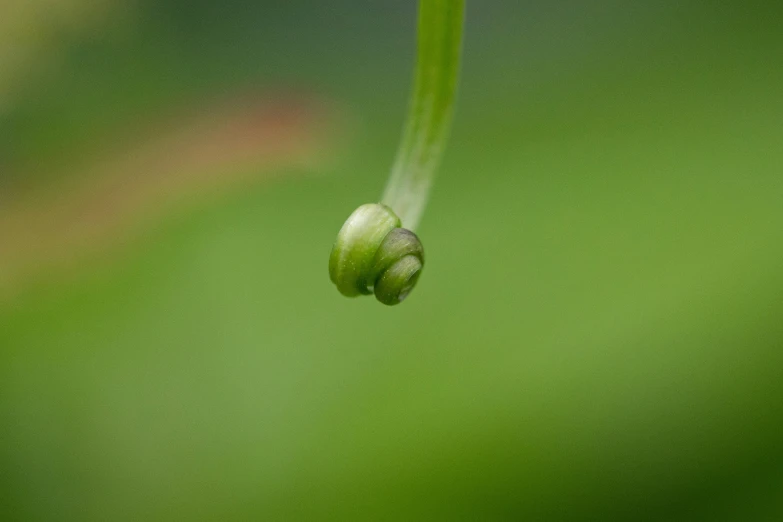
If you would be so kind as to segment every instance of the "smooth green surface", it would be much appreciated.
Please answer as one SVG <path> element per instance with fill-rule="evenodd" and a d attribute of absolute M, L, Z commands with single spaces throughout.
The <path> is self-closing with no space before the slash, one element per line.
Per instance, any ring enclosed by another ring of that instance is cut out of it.
<path fill-rule="evenodd" d="M 783 515 L 783 300 L 783 175 L 783 79 L 779 8 L 767 6 L 657 3 L 471 3 L 457 123 L 421 233 L 427 243 L 427 281 L 405 305 L 391 309 L 339 297 L 324 276 L 324 260 L 347 208 L 377 196 L 379 172 L 385 172 L 404 112 L 415 5 L 362 7 L 290 2 L 280 11 L 263 2 L 241 9 L 196 2 L 148 7 L 144 37 L 112 46 L 84 43 L 52 82 L 59 90 L 21 101 L 9 119 L 28 152 L 14 147 L 16 165 L 35 150 L 51 162 L 72 149 L 59 143 L 100 136 L 125 95 L 150 112 L 137 84 L 164 100 L 165 85 L 234 85 L 250 77 L 264 85 L 299 81 L 341 100 L 360 129 L 338 167 L 239 190 L 159 223 L 111 264 L 86 264 L 74 280 L 41 280 L 0 310 L 0 499 L 5 520 L 294 520 L 779 521 Z"/>
<path fill-rule="evenodd" d="M 456 91 L 459 75 L 465 5 L 465 0 L 422 0 L 419 4 L 416 72 L 410 107 L 399 149 L 381 201 L 398 213 L 406 229 L 415 230 L 429 198 L 429 192 L 446 145 L 454 109 Z"/>

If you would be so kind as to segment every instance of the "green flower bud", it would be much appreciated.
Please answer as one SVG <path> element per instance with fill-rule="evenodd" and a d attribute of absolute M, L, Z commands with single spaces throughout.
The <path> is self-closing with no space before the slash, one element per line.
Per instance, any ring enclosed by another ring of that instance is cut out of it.
<path fill-rule="evenodd" d="M 340 293 L 350 297 L 375 293 L 377 300 L 388 305 L 394 305 L 404 300 L 416 284 L 422 269 L 424 261 L 422 244 L 414 232 L 401 228 L 402 222 L 389 207 L 381 204 L 364 204 L 351 214 L 339 232 L 331 253 L 329 263 L 330 278 Z"/>

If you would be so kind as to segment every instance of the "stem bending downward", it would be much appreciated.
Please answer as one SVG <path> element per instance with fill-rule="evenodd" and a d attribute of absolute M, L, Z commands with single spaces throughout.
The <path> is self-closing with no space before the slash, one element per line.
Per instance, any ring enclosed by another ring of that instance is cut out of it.
<path fill-rule="evenodd" d="M 418 37 L 418 53 L 413 94 L 410 104 L 408 118 L 394 165 L 381 202 L 394 210 L 405 227 L 412 230 L 416 228 L 427 202 L 430 188 L 447 140 L 452 117 L 459 70 L 465 0 L 421 0 L 419 8 Z"/>
<path fill-rule="evenodd" d="M 349 297 L 373 294 L 383 304 L 394 305 L 405 299 L 416 284 L 424 265 L 424 251 L 420 240 L 412 230 L 416 227 L 426 204 L 431 184 L 442 155 L 451 121 L 458 75 L 465 0 L 419 0 L 418 55 L 412 99 L 399 150 L 381 202 L 362 205 L 348 218 L 338 234 L 329 259 L 330 278 L 340 293 Z"/>

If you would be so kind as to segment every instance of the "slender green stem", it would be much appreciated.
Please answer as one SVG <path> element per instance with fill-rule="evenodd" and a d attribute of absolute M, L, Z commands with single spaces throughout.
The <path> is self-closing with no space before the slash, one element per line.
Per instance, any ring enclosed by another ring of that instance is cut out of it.
<path fill-rule="evenodd" d="M 381 202 L 392 208 L 406 228 L 413 230 L 417 226 L 427 202 L 430 188 L 447 140 L 452 117 L 461 53 L 465 0 L 420 0 L 418 30 L 418 53 L 413 93 L 407 120 L 398 152 Z"/>

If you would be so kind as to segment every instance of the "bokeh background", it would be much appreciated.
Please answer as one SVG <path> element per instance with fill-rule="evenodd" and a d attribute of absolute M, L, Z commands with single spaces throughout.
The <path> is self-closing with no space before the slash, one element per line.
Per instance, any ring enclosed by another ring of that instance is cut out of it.
<path fill-rule="evenodd" d="M 415 1 L 1 0 L 0 5 L 0 509 L 2 520 L 292 520 L 779 521 L 783 514 L 783 9 L 772 2 L 469 1 L 462 82 L 452 138 L 419 233 L 427 249 L 427 268 L 413 296 L 398 308 L 339 296 L 327 277 L 327 256 L 339 227 L 355 206 L 378 199 L 394 155 L 406 108 L 415 48 Z"/>

